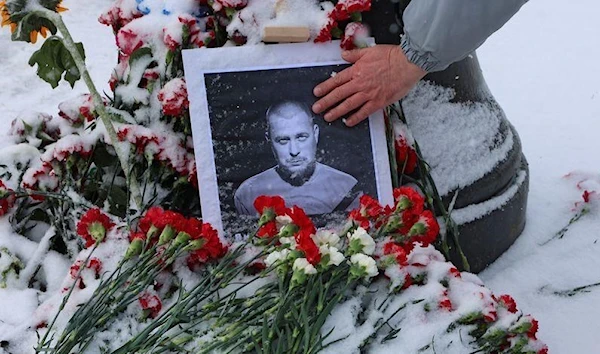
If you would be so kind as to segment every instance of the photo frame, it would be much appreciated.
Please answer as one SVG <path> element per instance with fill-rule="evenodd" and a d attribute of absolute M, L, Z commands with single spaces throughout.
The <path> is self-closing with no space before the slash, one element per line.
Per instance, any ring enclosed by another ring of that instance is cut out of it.
<path fill-rule="evenodd" d="M 221 236 L 243 235 L 251 229 L 258 216 L 252 205 L 254 198 L 260 195 L 282 195 L 289 206 L 299 205 L 314 219 L 317 226 L 325 226 L 330 222 L 338 222 L 347 216 L 347 211 L 358 205 L 358 200 L 362 194 L 369 194 L 385 205 L 393 204 L 391 176 L 383 112 L 377 112 L 356 126 L 349 129 L 340 119 L 332 123 L 325 122 L 321 115 L 314 115 L 309 109 L 317 98 L 311 93 L 314 86 L 350 65 L 341 58 L 339 41 L 325 44 L 300 43 L 184 50 L 183 55 L 188 94 L 203 220 L 213 225 Z"/>

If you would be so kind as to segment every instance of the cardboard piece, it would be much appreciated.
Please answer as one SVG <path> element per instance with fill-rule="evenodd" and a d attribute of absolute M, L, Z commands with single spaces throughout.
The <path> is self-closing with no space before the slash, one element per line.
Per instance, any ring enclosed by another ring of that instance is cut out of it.
<path fill-rule="evenodd" d="M 296 27 L 275 26 L 271 27 L 264 27 L 263 42 L 284 43 L 292 43 L 307 42 L 310 37 L 310 32 L 308 27 Z"/>

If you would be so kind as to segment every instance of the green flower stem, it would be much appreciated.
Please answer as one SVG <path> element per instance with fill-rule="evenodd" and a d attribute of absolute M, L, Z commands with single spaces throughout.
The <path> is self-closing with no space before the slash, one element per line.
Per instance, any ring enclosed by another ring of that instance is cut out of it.
<path fill-rule="evenodd" d="M 562 239 L 565 235 L 571 226 L 589 212 L 589 209 L 584 207 L 581 211 L 577 212 L 562 229 L 557 232 L 553 237 L 547 240 L 540 244 L 542 246 L 547 244 L 552 241 L 556 239 Z"/>
<path fill-rule="evenodd" d="M 50 334 L 52 329 L 56 323 L 57 319 L 64 309 L 67 303 L 75 288 L 77 283 L 80 278 L 80 275 L 84 267 L 80 267 L 75 277 L 74 283 L 71 287 L 59 306 L 58 310 L 56 314 L 47 328 L 46 332 L 39 342 L 36 348 L 36 353 L 51 350 L 50 345 L 52 341 L 53 337 L 48 338 Z M 98 243 L 96 243 L 83 263 L 85 264 L 89 261 L 92 255 L 98 246 Z"/>
<path fill-rule="evenodd" d="M 441 234 L 441 247 L 446 258 L 449 258 L 449 247 L 447 241 L 447 233 L 451 233 L 453 242 L 460 257 L 462 265 L 465 271 L 470 271 L 470 265 L 460 245 L 458 227 L 443 203 L 431 174 L 429 165 L 422 158 L 423 155 L 417 142 L 415 141 L 414 145 L 417 156 L 417 167 L 420 175 L 423 180 L 418 184 L 422 190 L 432 201 L 427 200 L 429 204 L 440 212 L 444 220 L 446 227 L 446 232 Z M 404 114 L 401 102 L 397 106 L 393 105 L 389 106 L 403 123 L 407 124 L 406 118 Z M 408 178 L 410 176 L 403 176 Z"/>
<path fill-rule="evenodd" d="M 88 71 L 84 59 L 80 54 L 73 39 L 60 14 L 42 7 L 36 10 L 36 12 L 49 20 L 54 24 L 63 36 L 62 41 L 66 48 L 73 58 L 83 80 L 91 94 L 94 104 L 94 109 L 99 115 L 106 129 L 126 177 L 132 194 L 137 207 L 141 209 L 143 205 L 140 189 L 137 179 L 130 174 L 129 157 L 128 152 L 122 149 L 115 129 L 113 125 L 109 114 L 106 109 L 102 98 L 94 84 Z"/>
<path fill-rule="evenodd" d="M 155 252 L 145 252 L 144 257 L 135 262 L 121 261 L 116 270 L 105 280 L 101 282 L 89 301 L 82 305 L 73 315 L 53 348 L 50 348 L 50 343 L 43 340 L 37 351 L 51 351 L 57 354 L 63 353 L 68 354 L 77 346 L 81 352 L 91 344 L 95 332 L 103 330 L 107 326 L 132 303 L 136 301 L 139 294 L 145 290 L 154 280 L 158 274 L 169 266 L 169 260 L 183 253 L 184 245 L 177 247 L 170 247 L 161 255 L 163 258 L 158 259 Z M 165 262 L 160 259 L 167 259 Z M 47 333 L 51 332 L 49 328 Z"/>

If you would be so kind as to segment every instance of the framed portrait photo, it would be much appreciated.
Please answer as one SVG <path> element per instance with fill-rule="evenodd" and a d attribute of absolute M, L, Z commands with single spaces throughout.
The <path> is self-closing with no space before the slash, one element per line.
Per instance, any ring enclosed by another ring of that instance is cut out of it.
<path fill-rule="evenodd" d="M 345 219 L 348 212 L 359 205 L 360 196 L 367 194 L 377 199 L 384 205 L 393 204 L 392 185 L 383 114 L 378 112 L 351 129 L 340 119 L 330 124 L 310 109 L 317 100 L 312 91 L 315 86 L 349 66 L 342 58 L 338 42 L 317 45 L 310 43 L 266 45 L 186 50 L 183 54 L 190 109 L 203 220 L 212 224 L 226 238 L 254 230 L 258 214 L 253 205 L 256 198 L 262 195 L 283 196 L 288 206 L 300 206 L 320 226 Z"/>

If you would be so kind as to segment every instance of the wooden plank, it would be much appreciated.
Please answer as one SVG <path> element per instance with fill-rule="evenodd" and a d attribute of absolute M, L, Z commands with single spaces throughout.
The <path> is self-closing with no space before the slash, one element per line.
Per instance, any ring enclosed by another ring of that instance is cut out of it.
<path fill-rule="evenodd" d="M 306 42 L 310 37 L 310 32 L 308 27 L 301 27 L 279 26 L 273 26 L 269 27 L 264 28 L 263 42 L 287 43 L 300 42 Z"/>

